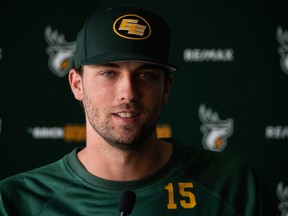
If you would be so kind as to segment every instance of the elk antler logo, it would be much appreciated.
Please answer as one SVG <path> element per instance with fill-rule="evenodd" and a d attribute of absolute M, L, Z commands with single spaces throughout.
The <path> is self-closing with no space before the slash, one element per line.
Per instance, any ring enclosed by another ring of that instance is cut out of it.
<path fill-rule="evenodd" d="M 281 216 L 287 216 L 288 214 L 288 186 L 284 187 L 284 186 L 283 182 L 279 182 L 277 186 L 277 188 L 276 190 L 278 198 L 280 202 L 278 206 L 279 211 L 281 212 Z"/>
<path fill-rule="evenodd" d="M 219 117 L 217 112 L 214 112 L 210 109 L 206 109 L 206 107 L 203 103 L 199 108 L 199 117 L 203 124 L 200 127 L 200 129 L 203 134 L 202 143 L 204 148 L 209 150 L 222 152 L 227 145 L 227 138 L 231 136 L 233 132 L 233 119 L 221 120 Z"/>
<path fill-rule="evenodd" d="M 283 71 L 288 75 L 288 31 L 283 31 L 282 27 L 280 25 L 277 29 L 276 37 L 280 45 L 280 48 L 279 46 L 278 51 L 281 57 L 280 62 L 280 66 Z"/>
<path fill-rule="evenodd" d="M 72 68 L 73 64 L 72 60 L 76 46 L 76 42 L 67 42 L 65 39 L 63 34 L 59 34 L 57 30 L 53 31 L 51 27 L 49 26 L 45 28 L 45 33 L 44 35 L 49 47 L 47 47 L 47 52 L 49 56 L 48 65 L 51 71 L 55 74 L 60 77 L 64 77 L 69 71 Z"/>
<path fill-rule="evenodd" d="M 2 58 L 2 48 L 0 46 L 0 61 Z"/>

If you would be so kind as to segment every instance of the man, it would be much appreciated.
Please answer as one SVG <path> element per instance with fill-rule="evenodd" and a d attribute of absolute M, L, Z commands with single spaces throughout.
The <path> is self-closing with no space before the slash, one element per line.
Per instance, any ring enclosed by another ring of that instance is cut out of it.
<path fill-rule="evenodd" d="M 97 12 L 88 18 L 77 37 L 77 45 L 74 58 L 74 67 L 69 74 L 69 82 L 74 96 L 83 106 L 85 114 L 87 135 L 85 148 L 75 150 L 54 163 L 37 169 L 7 178 L 1 182 L 1 202 L 0 209 L 1 215 L 39 215 L 43 216 L 72 215 L 148 215 L 153 216 L 178 215 L 243 215 L 247 216 L 268 215 L 276 215 L 273 203 L 257 178 L 254 171 L 240 159 L 226 154 L 198 150 L 180 144 L 171 139 L 157 139 L 156 128 L 162 107 L 167 101 L 172 85 L 172 77 L 175 67 L 169 63 L 170 30 L 166 22 L 156 14 L 140 8 L 131 6 L 124 6 Z"/>

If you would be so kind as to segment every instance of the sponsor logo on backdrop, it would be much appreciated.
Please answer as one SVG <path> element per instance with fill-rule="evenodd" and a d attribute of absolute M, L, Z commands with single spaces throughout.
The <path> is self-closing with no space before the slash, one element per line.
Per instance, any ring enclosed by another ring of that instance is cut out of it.
<path fill-rule="evenodd" d="M 2 48 L 0 46 L 0 60 L 2 60 Z"/>
<path fill-rule="evenodd" d="M 48 56 L 49 54 L 48 65 L 50 70 L 56 75 L 60 77 L 64 77 L 69 71 L 72 68 L 73 64 L 73 57 L 76 46 L 76 42 L 75 41 L 71 42 L 67 42 L 64 35 L 57 32 L 59 31 L 55 30 L 52 30 L 52 26 L 47 26 L 44 35 L 45 39 L 49 46 L 46 49 Z"/>
<path fill-rule="evenodd" d="M 79 124 L 68 124 L 63 127 L 48 127 L 44 126 L 38 127 L 40 126 L 29 128 L 27 130 L 29 134 L 31 134 L 33 139 L 63 139 L 67 142 L 81 142 L 85 141 L 86 129 L 85 125 Z"/>
<path fill-rule="evenodd" d="M 183 55 L 184 61 L 187 62 L 232 62 L 234 59 L 234 50 L 232 49 L 202 49 L 198 48 L 200 49 L 185 49 Z"/>
<path fill-rule="evenodd" d="M 68 124 L 63 127 L 50 127 L 42 126 L 32 127 L 27 129 L 28 134 L 31 134 L 32 138 L 35 139 L 61 139 L 65 141 L 66 142 L 84 142 L 86 139 L 86 128 L 84 124 Z M 169 124 L 160 124 L 158 125 L 157 126 L 157 136 L 160 138 L 168 138 L 172 136 L 172 132 L 171 128 Z"/>
<path fill-rule="evenodd" d="M 278 51 L 281 57 L 280 60 L 280 66 L 284 73 L 285 72 L 288 76 L 288 32 L 287 30 L 283 30 L 281 26 L 280 25 L 277 29 L 276 33 L 276 37 L 278 41 L 280 46 L 279 45 Z"/>
<path fill-rule="evenodd" d="M 0 136 L 2 132 L 2 118 L 0 118 Z"/>
<path fill-rule="evenodd" d="M 172 136 L 172 129 L 170 125 L 168 124 L 158 124 L 156 129 L 157 133 L 157 137 L 160 138 L 171 138 Z"/>
<path fill-rule="evenodd" d="M 278 125 L 274 126 L 267 126 L 265 130 L 265 133 L 266 139 L 272 139 L 279 140 L 288 139 L 288 126 L 285 126 Z"/>
<path fill-rule="evenodd" d="M 210 150 L 219 152 L 223 151 L 226 147 L 228 142 L 227 140 L 233 133 L 233 127 L 234 121 L 230 118 L 225 120 L 221 120 L 219 117 L 217 112 L 212 111 L 212 109 L 208 108 L 203 104 L 199 106 L 199 109 L 198 114 L 200 119 L 203 124 L 200 127 L 201 132 L 203 133 L 202 144 L 204 148 Z"/>
<path fill-rule="evenodd" d="M 281 216 L 288 216 L 288 186 L 284 186 L 284 184 L 283 182 L 279 182 L 277 186 L 276 193 L 279 200 L 278 208 L 281 213 Z"/>

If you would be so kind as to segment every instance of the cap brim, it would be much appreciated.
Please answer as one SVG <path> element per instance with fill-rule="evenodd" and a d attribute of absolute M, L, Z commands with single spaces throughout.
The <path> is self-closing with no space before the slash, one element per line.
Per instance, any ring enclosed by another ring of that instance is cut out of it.
<path fill-rule="evenodd" d="M 103 64 L 106 63 L 113 62 L 132 61 L 138 61 L 151 63 L 163 66 L 164 67 L 168 70 L 172 72 L 176 70 L 177 69 L 176 66 L 173 65 L 166 62 L 164 62 L 160 60 L 149 58 L 149 57 L 133 53 L 134 54 L 128 53 L 105 53 L 107 54 L 103 54 L 91 57 L 81 62 L 77 65 L 74 66 L 77 67 L 85 65 Z"/>

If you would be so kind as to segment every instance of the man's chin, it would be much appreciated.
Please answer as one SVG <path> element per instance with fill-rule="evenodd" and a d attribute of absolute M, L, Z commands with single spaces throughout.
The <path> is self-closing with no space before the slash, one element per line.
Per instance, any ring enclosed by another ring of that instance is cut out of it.
<path fill-rule="evenodd" d="M 109 142 L 112 146 L 120 150 L 129 151 L 131 151 L 139 148 L 140 147 L 142 142 L 122 142 L 116 141 L 118 142 Z"/>

